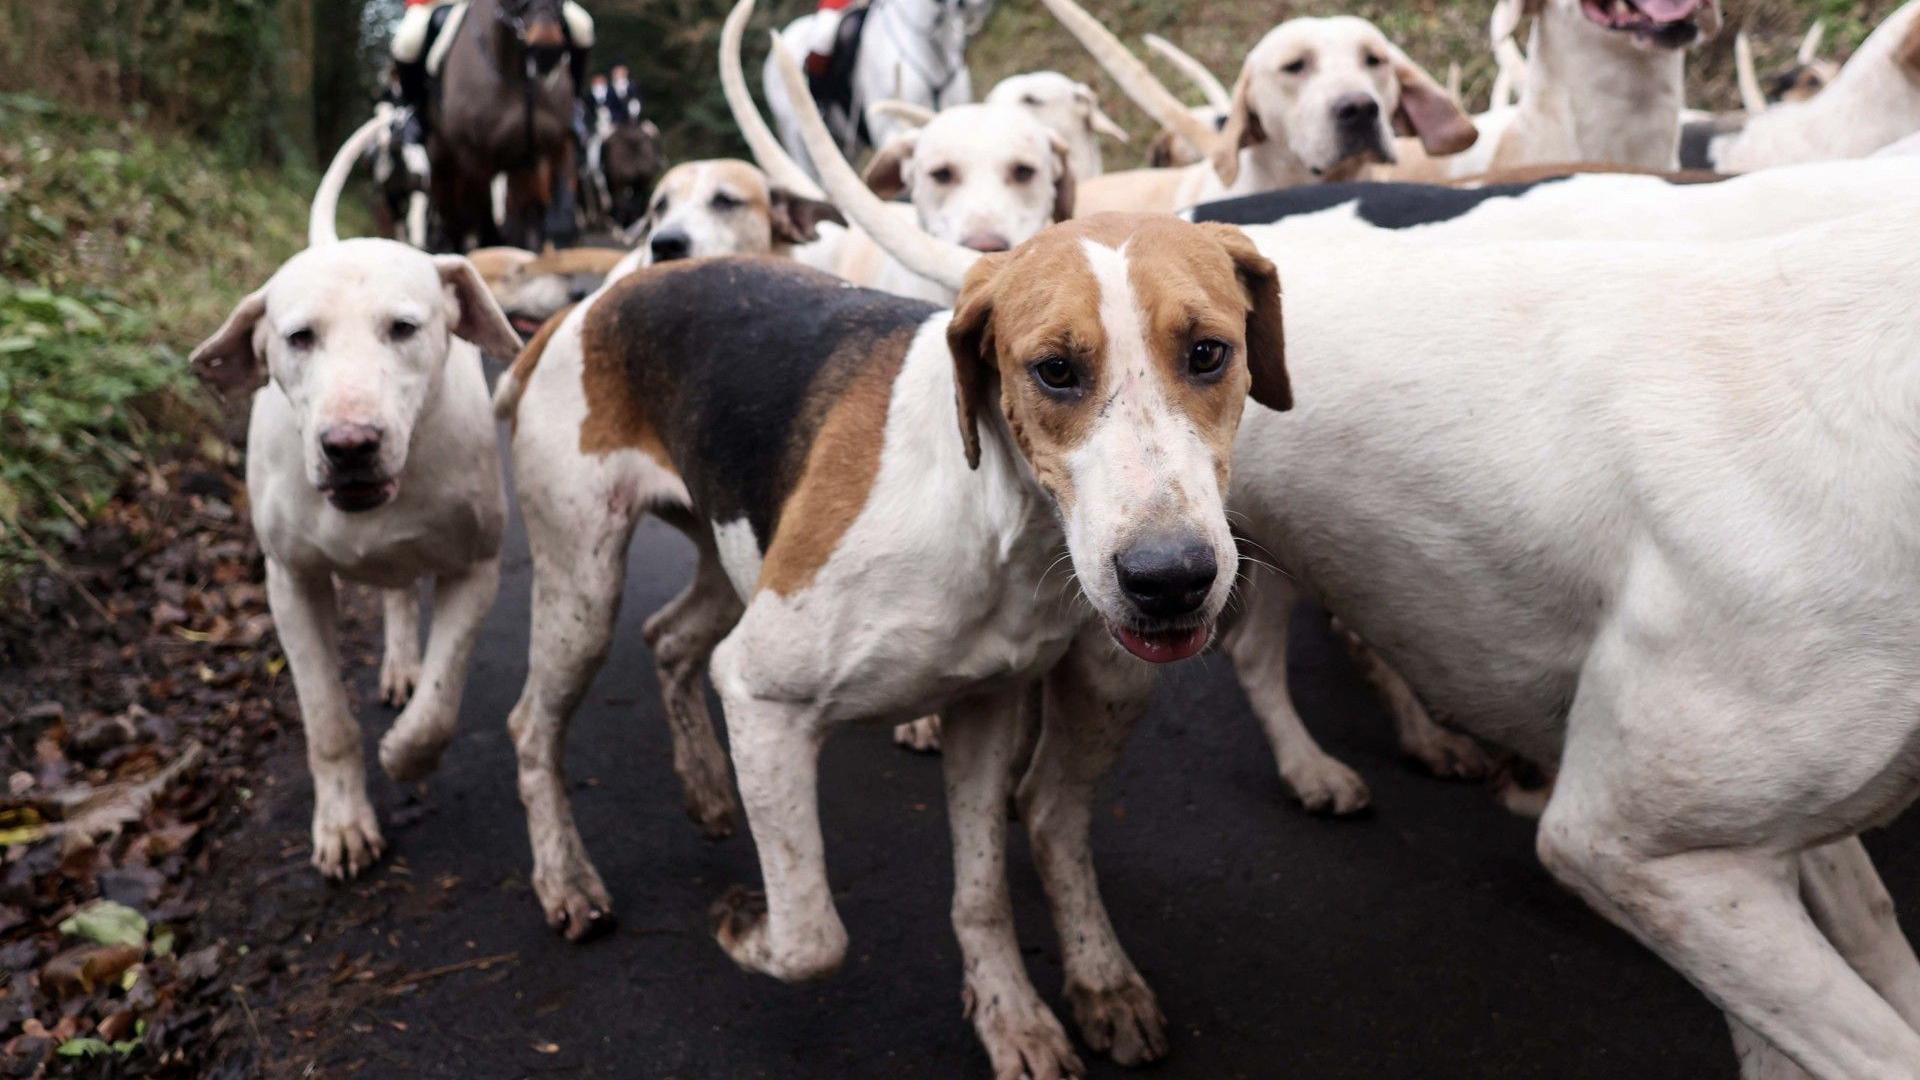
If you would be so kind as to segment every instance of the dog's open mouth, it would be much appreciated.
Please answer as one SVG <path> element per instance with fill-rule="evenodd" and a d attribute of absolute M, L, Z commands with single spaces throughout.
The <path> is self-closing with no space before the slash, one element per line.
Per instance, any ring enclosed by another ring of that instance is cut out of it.
<path fill-rule="evenodd" d="M 1212 631 L 1210 624 L 1149 630 L 1113 624 L 1109 624 L 1110 632 L 1119 644 L 1136 657 L 1151 663 L 1167 663 L 1192 657 L 1202 651 L 1210 642 Z"/>
<path fill-rule="evenodd" d="M 392 479 L 350 477 L 330 479 L 320 489 L 331 504 L 344 512 L 355 513 L 374 509 L 390 501 L 397 494 L 398 482 Z"/>
<path fill-rule="evenodd" d="M 545 320 L 523 312 L 508 312 L 507 316 L 510 324 L 520 334 L 523 339 L 530 339 L 544 326 Z"/>
<path fill-rule="evenodd" d="M 1701 5 L 1699 0 L 1582 0 L 1581 9 L 1589 20 L 1607 29 L 1631 34 L 1645 43 L 1672 48 L 1681 48 L 1691 44 L 1700 32 L 1693 19 Z"/>

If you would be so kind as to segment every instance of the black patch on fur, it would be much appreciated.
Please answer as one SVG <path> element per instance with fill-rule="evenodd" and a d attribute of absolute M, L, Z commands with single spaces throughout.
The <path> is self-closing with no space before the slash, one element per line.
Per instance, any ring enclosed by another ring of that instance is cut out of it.
<path fill-rule="evenodd" d="M 1519 196 L 1541 185 L 1566 180 L 1566 176 L 1533 182 L 1489 185 L 1476 188 L 1457 188 L 1440 185 L 1388 182 L 1345 182 L 1305 186 L 1200 204 L 1188 212 L 1193 221 L 1244 225 L 1268 224 L 1353 203 L 1359 218 L 1379 228 L 1396 229 L 1440 223 L 1463 216 L 1489 199 Z"/>
<path fill-rule="evenodd" d="M 1736 115 L 1684 122 L 1682 126 L 1679 149 L 1679 159 L 1682 170 L 1711 170 L 1715 168 L 1711 152 L 1711 144 L 1715 138 L 1743 130 L 1745 116 Z"/>
<path fill-rule="evenodd" d="M 762 552 L 766 549 L 822 419 L 839 394 L 875 355 L 874 343 L 911 331 L 939 309 L 932 304 L 851 286 L 832 276 L 772 258 L 722 257 L 639 270 L 600 302 L 614 307 L 606 314 L 638 403 L 656 427 L 702 516 L 718 524 L 747 518 Z"/>

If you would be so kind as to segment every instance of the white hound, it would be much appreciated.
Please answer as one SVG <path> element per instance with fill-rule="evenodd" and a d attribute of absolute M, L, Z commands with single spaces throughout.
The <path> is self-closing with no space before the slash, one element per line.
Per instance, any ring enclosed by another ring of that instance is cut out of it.
<path fill-rule="evenodd" d="M 1083 184 L 1078 197 L 1083 214 L 1105 210 L 1175 210 L 1209 198 L 1353 178 L 1370 165 L 1396 160 L 1395 132 L 1416 135 L 1432 155 L 1454 154 L 1475 142 L 1475 130 L 1444 88 L 1366 20 L 1353 17 L 1292 19 L 1272 29 L 1249 53 L 1236 84 L 1225 125 L 1216 133 L 1182 103 L 1109 31 L 1072 0 L 1045 0 L 1048 7 L 1151 117 L 1193 145 L 1207 147 L 1209 160 L 1176 169 L 1150 169 L 1111 173 Z"/>
<path fill-rule="evenodd" d="M 361 126 L 336 155 L 314 200 L 308 249 L 286 262 L 263 287 L 241 300 L 220 330 L 194 350 L 193 362 L 212 382 L 232 388 L 256 386 L 248 433 L 247 480 L 254 527 L 265 555 L 270 606 L 298 695 L 315 789 L 312 863 L 329 877 L 351 876 L 378 859 L 384 844 L 366 789 L 360 732 L 339 673 L 335 579 L 371 584 L 383 590 L 386 640 L 380 679 L 381 698 L 406 708 L 380 744 L 380 762 L 395 779 L 416 779 L 433 769 L 455 730 L 470 650 L 496 592 L 504 506 L 495 430 L 481 365 L 481 351 L 505 358 L 518 350 L 520 341 L 469 261 L 458 256 L 433 256 L 384 238 L 338 241 L 333 224 L 338 197 L 352 163 L 381 122 Z M 430 642 L 421 662 L 418 586 L 423 578 L 434 579 Z"/>

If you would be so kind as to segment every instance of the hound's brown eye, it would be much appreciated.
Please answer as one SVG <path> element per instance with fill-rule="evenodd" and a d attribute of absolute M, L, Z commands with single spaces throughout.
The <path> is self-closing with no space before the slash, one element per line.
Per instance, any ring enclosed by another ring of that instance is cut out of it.
<path fill-rule="evenodd" d="M 412 338 L 419 329 L 418 323 L 405 319 L 397 319 L 391 325 L 389 331 L 390 340 L 396 342 L 403 342 Z"/>
<path fill-rule="evenodd" d="M 744 205 L 743 200 L 725 192 L 718 192 L 711 197 L 710 204 L 712 209 L 718 212 L 726 212 L 734 210 Z"/>
<path fill-rule="evenodd" d="M 1022 103 L 1029 108 L 1037 108 L 1041 107 L 1041 101 L 1036 97 L 1030 94 L 1022 96 Z"/>
<path fill-rule="evenodd" d="M 1011 181 L 1017 184 L 1024 184 L 1032 180 L 1036 174 L 1036 168 L 1026 164 L 1017 164 L 1010 169 Z"/>
<path fill-rule="evenodd" d="M 1071 363 L 1063 357 L 1052 354 L 1037 361 L 1031 367 L 1036 378 L 1046 387 L 1053 390 L 1068 390 L 1074 388 L 1078 381 L 1077 375 Z"/>
<path fill-rule="evenodd" d="M 955 172 L 951 167 L 941 166 L 929 171 L 928 175 L 931 180 L 940 185 L 947 185 L 953 183 L 955 178 Z"/>
<path fill-rule="evenodd" d="M 1365 66 L 1372 68 L 1380 66 L 1383 62 L 1382 56 L 1370 52 L 1365 54 L 1364 59 Z"/>
<path fill-rule="evenodd" d="M 286 344 L 295 350 L 304 351 L 313 347 L 317 341 L 317 336 L 314 331 L 309 328 L 301 328 L 288 333 L 285 337 Z"/>
<path fill-rule="evenodd" d="M 1303 73 L 1308 63 L 1304 57 L 1290 62 L 1282 66 L 1281 70 L 1288 74 L 1298 74 Z"/>
<path fill-rule="evenodd" d="M 1213 339 L 1207 339 L 1195 343 L 1190 350 L 1188 360 L 1190 371 L 1196 375 L 1206 376 L 1215 374 L 1222 370 L 1230 354 L 1230 348 L 1223 342 Z"/>

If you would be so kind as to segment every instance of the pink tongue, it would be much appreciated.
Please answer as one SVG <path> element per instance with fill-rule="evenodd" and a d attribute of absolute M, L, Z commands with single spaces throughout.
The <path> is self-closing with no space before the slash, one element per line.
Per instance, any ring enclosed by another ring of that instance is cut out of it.
<path fill-rule="evenodd" d="M 1207 627 L 1198 627 L 1172 635 L 1143 635 L 1129 629 L 1112 628 L 1113 636 L 1131 653 L 1140 659 L 1153 663 L 1166 663 L 1188 658 L 1202 651 L 1210 639 L 1210 633 Z"/>
<path fill-rule="evenodd" d="M 1657 22 L 1674 22 L 1688 17 L 1699 5 L 1699 0 L 1635 0 L 1635 5 L 1644 14 Z"/>

